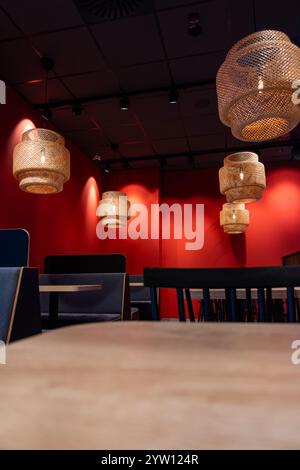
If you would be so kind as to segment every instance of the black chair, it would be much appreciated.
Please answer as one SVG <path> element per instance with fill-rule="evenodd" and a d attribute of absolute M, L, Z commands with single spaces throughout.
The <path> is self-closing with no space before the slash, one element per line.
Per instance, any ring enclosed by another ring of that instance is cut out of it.
<path fill-rule="evenodd" d="M 44 274 L 90 273 L 126 273 L 126 256 L 122 254 L 92 254 L 90 255 L 63 255 L 47 256 L 44 261 Z"/>
<path fill-rule="evenodd" d="M 0 229 L 0 267 L 17 267 L 28 266 L 29 258 L 29 246 L 30 240 L 29 233 L 24 229 Z"/>
<path fill-rule="evenodd" d="M 151 300 L 150 289 L 144 286 L 144 275 L 129 275 L 130 297 L 130 302 L 132 307 L 138 309 L 138 319 L 145 321 L 152 319 L 151 310 Z"/>
<path fill-rule="evenodd" d="M 57 327 L 83 323 L 122 320 L 130 320 L 130 310 L 128 290 L 128 275 L 124 273 L 82 273 L 80 274 L 62 274 L 40 275 L 40 285 L 94 285 L 101 284 L 103 288 L 99 291 L 73 292 L 71 293 L 59 293 L 58 302 L 58 322 Z M 49 303 L 51 294 L 47 293 L 41 293 L 41 312 L 43 328 L 48 330 L 49 324 Z"/>
<path fill-rule="evenodd" d="M 41 333 L 40 307 L 39 302 L 38 279 L 38 270 L 31 268 L 19 268 L 13 267 L 11 268 L 0 268 L 0 304 L 1 308 L 0 315 L 0 340 L 7 343 L 13 341 L 31 336 L 35 334 Z"/>
<path fill-rule="evenodd" d="M 203 289 L 203 300 L 202 304 L 204 319 L 211 320 L 212 303 L 210 296 L 210 289 L 225 289 L 226 297 L 226 318 L 230 321 L 239 321 L 244 320 L 253 321 L 253 306 L 252 289 L 257 289 L 257 320 L 261 322 L 270 321 L 283 321 L 294 322 L 300 320 L 296 314 L 294 288 L 300 286 L 300 266 L 281 266 L 277 267 L 247 268 L 229 268 L 219 269 L 210 268 L 206 269 L 196 268 L 144 268 L 144 284 L 151 289 L 152 305 L 152 320 L 159 320 L 159 312 L 156 293 L 158 288 L 175 288 L 177 292 L 178 310 L 180 321 L 186 321 L 183 290 L 193 289 Z M 284 315 L 278 313 L 278 302 L 272 298 L 272 288 L 286 288 L 286 311 Z M 245 289 L 245 300 L 242 315 L 237 300 L 236 289 Z"/>

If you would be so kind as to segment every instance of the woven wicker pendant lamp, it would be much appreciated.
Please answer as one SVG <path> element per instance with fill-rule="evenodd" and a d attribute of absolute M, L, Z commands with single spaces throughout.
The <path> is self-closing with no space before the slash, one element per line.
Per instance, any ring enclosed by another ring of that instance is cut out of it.
<path fill-rule="evenodd" d="M 249 203 L 261 199 L 263 190 L 266 186 L 266 182 L 264 165 L 260 162 L 259 163 L 258 155 L 252 152 L 239 152 L 225 157 L 224 161 L 224 165 L 219 171 L 220 192 L 225 195 L 228 203 Z"/>
<path fill-rule="evenodd" d="M 233 136 L 242 141 L 265 141 L 276 138 L 285 134 L 297 126 L 300 120 L 300 106 L 293 104 L 292 99 L 293 90 L 292 85 L 293 81 L 300 78 L 300 48 L 291 42 L 287 35 L 278 31 L 266 30 L 249 35 L 234 45 L 227 55 L 217 74 L 216 82 L 218 99 L 219 115 L 222 122 L 231 128 Z"/>
<path fill-rule="evenodd" d="M 113 228 L 118 228 L 125 227 L 128 219 L 130 218 L 129 216 L 130 202 L 128 201 L 126 193 L 117 191 L 107 191 L 102 194 L 102 198 L 99 203 L 96 214 L 99 218 L 102 224 L 105 226 Z"/>
<path fill-rule="evenodd" d="M 249 211 L 245 208 L 245 204 L 241 203 L 237 204 L 225 203 L 220 213 L 220 226 L 223 227 L 224 232 L 230 234 L 239 234 L 245 232 L 249 224 Z"/>
<path fill-rule="evenodd" d="M 13 155 L 13 174 L 18 181 L 21 189 L 26 192 L 41 194 L 47 194 L 56 193 L 62 191 L 64 183 L 70 179 L 70 154 L 64 145 L 64 138 L 59 134 L 53 131 L 46 129 L 30 129 L 23 134 L 22 138 L 22 142 L 15 147 Z"/>

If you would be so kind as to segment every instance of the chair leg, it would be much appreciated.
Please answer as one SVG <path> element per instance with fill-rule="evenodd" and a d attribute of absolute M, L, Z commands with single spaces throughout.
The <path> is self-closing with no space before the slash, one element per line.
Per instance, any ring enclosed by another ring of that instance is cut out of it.
<path fill-rule="evenodd" d="M 151 313 L 152 321 L 159 321 L 160 319 L 158 306 L 157 297 L 157 290 L 155 287 L 151 287 L 150 289 L 151 307 Z"/>
<path fill-rule="evenodd" d="M 190 320 L 191 322 L 195 322 L 195 320 L 193 308 L 191 297 L 190 291 L 189 289 L 185 289 L 185 293 L 187 304 Z"/>
<path fill-rule="evenodd" d="M 295 309 L 294 292 L 294 288 L 292 287 L 288 287 L 287 290 L 287 321 L 290 322 L 295 322 Z"/>
<path fill-rule="evenodd" d="M 179 319 L 181 322 L 185 322 L 186 321 L 184 303 L 183 291 L 181 288 L 177 288 L 176 291 L 177 291 L 178 309 L 179 315 Z"/>

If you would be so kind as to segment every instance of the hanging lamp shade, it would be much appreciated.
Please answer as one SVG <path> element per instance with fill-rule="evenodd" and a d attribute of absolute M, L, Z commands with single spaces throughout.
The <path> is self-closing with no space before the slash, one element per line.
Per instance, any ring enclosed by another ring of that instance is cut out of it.
<path fill-rule="evenodd" d="M 97 209 L 96 214 L 99 218 L 102 224 L 105 226 L 113 228 L 118 228 L 125 227 L 128 219 L 130 218 L 129 213 L 130 206 L 130 202 L 128 201 L 126 193 L 117 191 L 109 191 L 103 193 Z"/>
<path fill-rule="evenodd" d="M 70 179 L 70 153 L 65 147 L 64 138 L 59 134 L 51 130 L 45 129 L 30 129 L 23 134 L 22 138 L 22 142 L 15 146 L 13 157 L 13 173 L 15 177 L 19 182 L 19 186 L 24 191 L 39 194 L 45 194 L 56 193 L 62 191 L 64 183 Z"/>
<path fill-rule="evenodd" d="M 249 211 L 245 208 L 245 204 L 241 203 L 236 204 L 224 203 L 220 215 L 220 226 L 223 227 L 224 232 L 230 234 L 239 234 L 245 232 L 249 224 Z"/>
<path fill-rule="evenodd" d="M 266 186 L 265 169 L 263 164 L 259 162 L 258 155 L 252 152 L 239 152 L 225 157 L 224 161 L 224 165 L 219 171 L 220 192 L 225 195 L 229 203 L 249 203 L 261 199 L 263 190 Z"/>
<path fill-rule="evenodd" d="M 293 104 L 292 99 L 293 90 L 292 85 L 293 81 L 300 78 L 300 48 L 291 42 L 288 36 L 278 31 L 266 30 L 249 35 L 234 45 L 227 55 L 217 74 L 216 82 L 218 99 L 219 115 L 222 122 L 231 128 L 233 136 L 242 141 L 265 141 L 279 137 L 296 127 L 300 120 L 300 107 Z"/>

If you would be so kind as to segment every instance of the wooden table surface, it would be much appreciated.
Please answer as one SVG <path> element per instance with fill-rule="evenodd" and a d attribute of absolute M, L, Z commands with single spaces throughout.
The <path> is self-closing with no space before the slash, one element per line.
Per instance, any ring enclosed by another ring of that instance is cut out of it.
<path fill-rule="evenodd" d="M 12 344 L 7 349 L 7 364 L 0 367 L 0 449 L 7 449 L 214 449 L 300 449 L 300 366 L 291 365 L 291 343 L 300 337 L 300 329 L 298 325 L 232 324 L 180 324 L 176 322 L 140 323 L 119 322 L 105 324 L 77 326 L 58 330 Z"/>

